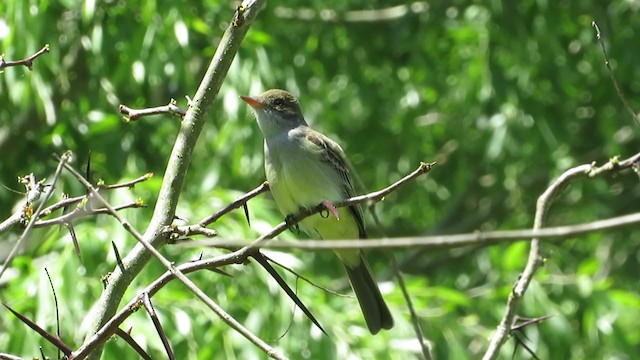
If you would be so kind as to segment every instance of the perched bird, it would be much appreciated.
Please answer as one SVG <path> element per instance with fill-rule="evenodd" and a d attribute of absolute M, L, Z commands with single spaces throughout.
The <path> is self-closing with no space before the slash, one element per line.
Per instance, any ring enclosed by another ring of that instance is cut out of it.
<path fill-rule="evenodd" d="M 354 196 L 355 193 L 348 165 L 342 148 L 334 141 L 309 127 L 302 114 L 298 100 L 285 90 L 271 89 L 257 97 L 241 96 L 241 98 L 253 108 L 264 139 L 265 173 L 274 199 L 279 209 L 285 216 L 297 213 L 302 208 L 316 206 L 323 202 L 331 209 L 332 203 Z M 344 265 L 370 332 L 374 335 L 382 329 L 389 329 L 393 327 L 393 319 L 366 261 L 360 250 L 340 250 L 335 252 Z M 321 239 L 362 239 L 367 237 L 362 211 L 358 204 L 347 208 L 331 211 L 328 217 L 316 214 L 301 221 L 298 226 L 312 238 Z"/>

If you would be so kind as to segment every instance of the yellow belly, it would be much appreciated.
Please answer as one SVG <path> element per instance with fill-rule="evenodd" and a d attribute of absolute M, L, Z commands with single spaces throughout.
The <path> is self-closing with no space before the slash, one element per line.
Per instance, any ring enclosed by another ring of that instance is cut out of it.
<path fill-rule="evenodd" d="M 279 154 L 271 154 L 272 158 L 265 163 L 265 170 L 272 194 L 279 209 L 285 216 L 296 213 L 302 208 L 315 206 L 324 201 L 335 202 L 343 200 L 341 178 L 328 164 L 312 157 L 316 154 L 297 151 L 290 151 L 284 161 L 276 156 Z M 337 209 L 340 217 L 339 221 L 332 213 L 324 219 L 320 214 L 312 216 L 302 221 L 300 226 L 311 238 L 332 239 L 358 239 L 358 227 L 350 211 L 346 208 Z"/>

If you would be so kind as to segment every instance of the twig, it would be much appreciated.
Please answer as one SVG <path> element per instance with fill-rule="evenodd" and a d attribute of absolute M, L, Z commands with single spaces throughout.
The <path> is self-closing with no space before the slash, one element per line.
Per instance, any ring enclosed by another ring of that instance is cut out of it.
<path fill-rule="evenodd" d="M 539 256 L 540 238 L 534 236 L 531 241 L 529 256 L 527 263 L 523 272 L 516 283 L 508 299 L 504 316 L 493 335 L 491 339 L 487 350 L 483 357 L 484 360 L 496 359 L 500 349 L 510 335 L 514 317 L 516 316 L 516 310 L 530 283 L 537 269 L 542 265 L 543 261 Z M 597 169 L 593 164 L 588 164 L 577 166 L 566 171 L 551 184 L 539 198 L 537 203 L 533 229 L 538 230 L 543 228 L 547 211 L 552 203 L 567 185 L 571 181 L 582 178 L 591 177 L 602 174 L 606 172 L 621 168 L 621 162 L 615 159 Z M 637 160 L 639 155 L 637 154 L 623 162 L 627 166 L 633 166 Z"/>
<path fill-rule="evenodd" d="M 65 225 L 81 217 L 104 214 L 111 215 L 111 211 L 107 208 L 87 209 L 82 207 L 78 207 L 72 211 L 57 217 L 49 219 L 37 221 L 34 226 L 39 228 L 42 227 L 46 227 L 54 225 Z M 145 207 L 147 206 L 137 201 L 111 207 L 116 211 L 119 211 L 124 209 Z"/>
<path fill-rule="evenodd" d="M 156 249 L 150 244 L 144 240 L 142 235 L 103 198 L 99 193 L 79 172 L 69 165 L 64 163 L 65 169 L 75 176 L 90 192 L 92 197 L 96 199 L 120 222 L 124 229 L 128 232 L 157 259 L 181 282 L 221 318 L 223 321 L 257 346 L 270 356 L 277 359 L 284 358 L 277 351 L 252 333 L 228 314 L 191 281 Z M 72 355 L 76 358 L 83 358 L 97 346 L 97 344 L 91 344 L 91 347 L 85 346 Z"/>
<path fill-rule="evenodd" d="M 366 10 L 358 10 L 346 11 L 343 13 L 339 13 L 332 9 L 325 9 L 318 11 L 308 8 L 302 8 L 296 9 L 287 7 L 279 6 L 275 8 L 275 15 L 284 19 L 296 19 L 306 21 L 319 19 L 318 20 L 326 22 L 337 22 L 341 21 L 348 22 L 373 22 L 392 21 L 403 17 L 409 14 L 420 14 L 426 12 L 429 7 L 427 2 L 419 1 L 415 1 L 410 4 L 394 6 L 380 9 Z"/>
<path fill-rule="evenodd" d="M 44 189 L 48 185 L 44 184 L 44 180 L 36 181 L 33 173 L 19 178 L 20 182 L 26 186 L 26 198 L 18 210 L 0 224 L 0 234 L 5 232 L 26 218 L 32 218 L 30 207 L 32 203 L 39 199 Z M 70 220 L 75 215 L 64 214 L 58 218 L 43 220 L 43 218 L 60 209 L 64 209 L 87 199 L 86 195 L 82 195 L 70 198 L 65 198 L 52 205 L 48 206 L 41 211 L 34 226 L 39 227 L 55 225 L 68 225 Z M 99 184 L 99 189 L 109 190 L 126 187 L 131 188 L 136 184 L 151 177 L 151 173 L 142 176 L 136 179 L 122 183 L 107 185 Z M 144 206 L 141 202 L 137 201 L 134 203 L 127 204 L 116 207 L 118 210 L 126 208 L 135 208 Z M 99 209 L 81 213 L 84 216 L 89 215 L 102 214 L 107 209 Z M 78 214 L 82 211 L 77 211 L 71 213 Z"/>
<path fill-rule="evenodd" d="M 4 353 L 0 353 L 0 360 L 22 360 L 24 359 L 18 356 L 13 355 Z"/>
<path fill-rule="evenodd" d="M 212 238 L 218 235 L 216 231 L 206 227 L 231 211 L 241 207 L 245 207 L 245 215 L 248 218 L 246 207 L 247 202 L 258 195 L 269 190 L 268 182 L 265 181 L 259 186 L 243 195 L 215 213 L 199 221 L 199 224 L 166 227 L 163 233 L 169 237 L 171 243 L 175 243 L 178 237 L 186 237 L 194 235 L 201 235 Z"/>
<path fill-rule="evenodd" d="M 218 235 L 217 231 L 204 227 L 199 224 L 193 224 L 195 225 L 175 226 L 167 226 L 163 232 L 165 235 L 169 237 L 169 243 L 176 243 L 179 241 L 183 241 L 186 239 L 178 239 L 178 237 L 187 237 L 195 235 L 202 235 L 206 237 L 212 238 Z"/>
<path fill-rule="evenodd" d="M 419 321 L 419 319 L 414 307 L 409 293 L 405 284 L 404 279 L 401 272 L 397 262 L 393 254 L 389 254 L 394 271 L 396 277 L 411 316 L 412 323 L 417 340 L 419 341 L 422 353 L 425 360 L 429 360 L 433 359 L 432 353 L 432 349 L 428 341 L 426 341 L 421 327 Z"/>
<path fill-rule="evenodd" d="M 116 312 L 120 302 L 129 284 L 142 269 L 151 257 L 150 252 L 143 244 L 148 244 L 160 248 L 167 240 L 167 236 L 160 230 L 172 223 L 186 174 L 190 166 L 191 154 L 207 118 L 206 113 L 215 99 L 226 75 L 245 35 L 264 4 L 265 0 L 244 0 L 222 37 L 215 53 L 193 99 L 189 103 L 189 108 L 183 120 L 168 161 L 152 217 L 143 237 L 144 242 L 136 245 L 123 260 L 125 272 L 117 268 L 112 272 L 105 290 L 95 305 L 86 322 L 90 324 L 87 338 L 99 331 Z M 84 356 L 101 345 L 85 342 L 82 348 Z M 260 347 L 270 356 L 283 358 L 283 356 L 268 347 Z M 98 359 L 102 351 L 95 351 L 91 359 Z M 94 349 L 87 349 L 90 345 Z"/>
<path fill-rule="evenodd" d="M 285 241 L 273 240 L 253 246 L 260 248 L 275 249 L 328 250 L 369 249 L 395 249 L 421 247 L 427 249 L 448 249 L 480 245 L 484 246 L 530 239 L 534 237 L 540 239 L 560 239 L 571 238 L 586 234 L 632 226 L 640 224 L 640 212 L 596 221 L 569 225 L 543 228 L 536 230 L 529 229 L 479 232 L 447 235 L 409 237 L 389 238 L 371 238 L 364 240 L 347 239 L 343 240 L 321 240 Z M 200 247 L 205 246 L 225 248 L 237 248 L 244 245 L 249 245 L 247 240 L 239 240 L 222 239 L 218 240 L 202 240 L 180 243 L 180 247 Z"/>
<path fill-rule="evenodd" d="M 96 186 L 100 190 L 112 190 L 122 188 L 133 188 L 137 184 L 141 182 L 145 181 L 149 179 L 153 176 L 153 173 L 148 173 L 144 175 L 132 180 L 121 183 L 111 184 L 104 184 L 101 182 Z M 83 201 L 87 198 L 85 194 L 80 196 L 72 197 L 63 199 L 54 204 L 49 206 L 42 211 L 42 217 L 46 216 L 62 208 L 68 207 Z"/>
<path fill-rule="evenodd" d="M 202 226 L 206 226 L 216 221 L 221 217 L 233 210 L 238 208 L 244 205 L 251 199 L 260 194 L 269 190 L 269 184 L 265 181 L 260 185 L 237 199 L 229 204 L 219 211 L 212 215 L 205 218 L 198 223 Z"/>
<path fill-rule="evenodd" d="M 640 124 L 637 116 L 629 104 L 621 89 L 618 84 L 613 71 L 611 67 L 607 51 L 599 27 L 595 21 L 592 21 L 592 25 L 595 29 L 597 38 L 601 46 L 606 66 L 613 84 L 619 97 L 623 103 L 624 106 L 627 111 L 636 125 Z"/>
<path fill-rule="evenodd" d="M 44 189 L 48 185 L 45 185 L 45 179 L 38 181 L 33 173 L 31 173 L 22 177 L 18 177 L 18 181 L 25 186 L 26 194 L 25 199 L 16 211 L 8 218 L 3 221 L 0 225 L 0 233 L 3 233 L 7 231 L 12 227 L 20 223 L 24 219 L 29 219 L 32 214 L 32 204 L 39 199 L 42 194 Z M 41 212 L 44 213 L 46 209 Z"/>
<path fill-rule="evenodd" d="M 154 174 L 150 172 L 143 175 L 135 179 L 121 183 L 113 184 L 110 185 L 106 184 L 98 184 L 98 188 L 101 190 L 109 190 L 121 188 L 125 188 L 125 187 L 130 189 L 132 188 L 137 184 L 145 181 L 149 179 L 154 176 Z"/>
<path fill-rule="evenodd" d="M 45 44 L 39 51 L 25 59 L 14 61 L 8 61 L 4 60 L 4 56 L 0 54 L 0 71 L 6 68 L 14 66 L 24 66 L 31 70 L 35 59 L 45 53 L 49 52 L 49 44 Z"/>
<path fill-rule="evenodd" d="M 135 109 L 129 107 L 123 104 L 120 105 L 119 108 L 120 113 L 124 115 L 127 121 L 135 121 L 142 117 L 154 115 L 165 114 L 170 114 L 182 119 L 186 115 L 186 111 L 178 107 L 175 100 L 171 99 L 170 103 L 164 106 L 152 107 L 151 108 Z"/>
<path fill-rule="evenodd" d="M 3 304 L 10 312 L 33 330 L 37 332 L 41 336 L 55 346 L 65 354 L 65 356 L 69 356 L 72 353 L 72 349 L 67 345 L 57 336 L 51 334 L 23 315 L 19 313 L 7 305 L 3 303 Z"/>
<path fill-rule="evenodd" d="M 263 254 L 270 262 L 275 264 L 281 268 L 295 276 L 297 278 L 302 280 L 306 282 L 312 286 L 317 288 L 327 293 L 340 297 L 347 298 L 351 298 L 351 299 L 355 298 L 354 296 L 338 292 L 323 286 L 313 281 L 309 278 L 300 274 L 291 268 Z"/>
<path fill-rule="evenodd" d="M 149 354 L 131 337 L 129 333 L 126 332 L 119 328 L 118 328 L 115 333 L 117 335 L 121 337 L 126 342 L 139 354 L 142 359 L 149 360 L 153 360 Z"/>
<path fill-rule="evenodd" d="M 56 332 L 57 336 L 59 339 L 61 338 L 60 331 L 59 310 L 57 297 L 55 291 L 52 280 L 49 273 L 47 269 L 45 267 L 45 272 L 49 281 L 54 299 L 55 310 L 56 316 Z M 58 358 L 61 358 L 60 353 L 60 349 L 58 349 Z"/>
<path fill-rule="evenodd" d="M 72 242 L 74 246 L 74 249 L 78 258 L 80 263 L 82 263 L 82 260 L 81 253 L 78 240 L 73 225 L 70 223 L 63 223 L 63 224 L 67 229 L 72 239 Z"/>
<path fill-rule="evenodd" d="M 262 244 L 309 216 L 320 212 L 324 209 L 324 205 L 320 204 L 314 208 L 301 210 L 298 214 L 288 217 L 288 220 L 279 224 L 270 231 L 239 250 L 212 258 L 195 261 L 180 265 L 176 269 L 185 274 L 200 270 L 217 268 L 225 265 L 242 263 Z M 123 321 L 133 313 L 143 293 L 147 293 L 152 296 L 167 284 L 174 279 L 174 273 L 166 272 L 142 291 L 140 295 L 133 299 L 119 312 L 112 317 L 90 338 L 86 340 L 84 345 L 74 353 L 76 354 L 86 354 L 109 338 Z M 343 207 L 375 199 L 380 199 L 407 182 L 430 170 L 432 164 L 421 163 L 418 169 L 397 182 L 379 191 L 369 194 L 334 203 L 335 207 Z"/>
<path fill-rule="evenodd" d="M 287 295 L 303 312 L 325 335 L 329 335 L 327 333 L 312 313 L 300 299 L 294 291 L 290 288 L 286 282 L 273 267 L 269 263 L 269 259 L 265 256 L 258 250 L 255 250 L 251 255 L 272 277 L 280 286 L 284 290 Z"/>
<path fill-rule="evenodd" d="M 36 210 L 31 217 L 28 224 L 12 249 L 5 261 L 0 270 L 0 279 L 11 263 L 17 252 L 21 247 L 26 238 L 29 236 L 45 204 L 52 194 L 63 167 L 71 158 L 71 152 L 65 152 L 60 158 L 57 168 L 54 174 L 53 180 L 45 194 L 44 198 Z"/>

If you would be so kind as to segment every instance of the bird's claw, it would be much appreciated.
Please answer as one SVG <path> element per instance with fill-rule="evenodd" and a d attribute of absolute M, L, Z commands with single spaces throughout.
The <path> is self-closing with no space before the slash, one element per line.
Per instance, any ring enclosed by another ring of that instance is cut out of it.
<path fill-rule="evenodd" d="M 335 206 L 329 201 L 326 200 L 322 202 L 322 205 L 335 216 L 337 220 L 340 220 L 340 216 L 339 212 Z"/>

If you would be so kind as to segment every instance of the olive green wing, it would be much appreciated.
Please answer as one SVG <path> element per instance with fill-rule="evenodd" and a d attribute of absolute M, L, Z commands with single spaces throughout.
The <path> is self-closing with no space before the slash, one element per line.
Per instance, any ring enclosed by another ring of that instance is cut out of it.
<path fill-rule="evenodd" d="M 322 152 L 322 160 L 331 166 L 338 173 L 339 177 L 342 181 L 342 194 L 345 199 L 355 196 L 355 192 L 352 180 L 350 174 L 350 168 L 343 151 L 338 144 L 324 135 L 311 129 L 306 135 L 307 140 L 308 140 L 319 148 Z M 363 211 L 359 205 L 349 206 L 349 210 L 354 217 L 358 226 L 359 234 L 359 238 L 367 238 L 366 228 L 365 230 Z"/>

